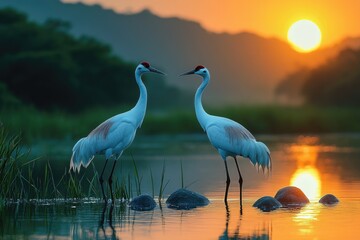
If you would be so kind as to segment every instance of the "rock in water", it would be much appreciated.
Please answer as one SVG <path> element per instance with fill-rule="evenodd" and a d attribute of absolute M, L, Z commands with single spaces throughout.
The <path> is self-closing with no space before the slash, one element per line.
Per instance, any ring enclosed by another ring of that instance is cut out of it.
<path fill-rule="evenodd" d="M 140 211 L 147 211 L 152 210 L 156 207 L 156 203 L 152 197 L 148 195 L 144 194 L 145 195 L 141 195 L 134 198 L 132 200 L 129 204 L 131 209 L 133 210 Z"/>
<path fill-rule="evenodd" d="M 277 209 L 281 207 L 282 207 L 282 205 L 279 201 L 274 198 L 270 196 L 264 196 L 257 200 L 253 205 L 253 207 L 259 208 L 261 210 L 265 212 L 269 212 Z"/>
<path fill-rule="evenodd" d="M 167 200 L 166 203 L 169 208 L 172 208 L 180 210 L 186 209 L 190 209 L 195 208 L 199 206 L 205 206 L 209 204 L 209 200 L 204 196 L 198 193 L 185 189 L 181 188 L 171 194 Z"/>
<path fill-rule="evenodd" d="M 336 197 L 332 194 L 327 194 L 323 196 L 319 201 L 321 203 L 327 205 L 335 204 L 339 202 L 338 198 Z"/>
<path fill-rule="evenodd" d="M 296 207 L 301 206 L 307 203 L 309 203 L 309 199 L 306 196 L 302 191 L 302 190 L 296 187 L 292 186 L 288 186 L 281 189 L 276 193 L 275 198 L 277 200 L 285 207 Z"/>

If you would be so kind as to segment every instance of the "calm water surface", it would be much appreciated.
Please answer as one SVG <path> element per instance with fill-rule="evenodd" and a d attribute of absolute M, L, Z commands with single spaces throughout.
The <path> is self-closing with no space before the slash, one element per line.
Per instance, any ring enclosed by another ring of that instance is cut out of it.
<path fill-rule="evenodd" d="M 181 187 L 181 162 L 184 170 L 183 180 L 188 189 L 204 194 L 212 201 L 209 206 L 185 211 L 168 209 L 164 203 L 153 211 L 145 212 L 132 211 L 126 205 L 117 203 L 113 209 L 95 201 L 86 201 L 76 204 L 61 203 L 49 205 L 12 205 L 1 210 L 0 238 L 5 239 L 341 239 L 356 239 L 358 235 L 357 230 L 360 225 L 360 135 L 285 136 L 258 136 L 258 139 L 266 143 L 272 152 L 273 170 L 269 175 L 257 171 L 248 160 L 240 159 L 240 165 L 244 181 L 244 205 L 243 216 L 239 211 L 239 192 L 235 162 L 228 158 L 232 182 L 229 191 L 229 208 L 223 204 L 223 196 L 225 188 L 225 172 L 223 162 L 204 136 L 171 136 L 139 137 L 122 158 L 121 167 L 117 167 L 117 178 L 133 173 L 131 154 L 136 161 L 142 181 L 141 192 L 152 194 L 149 168 L 153 172 L 154 178 L 155 196 L 158 191 L 163 163 L 166 162 L 165 180 L 169 182 L 166 188 L 165 198 L 172 192 Z M 300 209 L 281 209 L 265 214 L 251 206 L 259 198 L 266 195 L 274 196 L 277 190 L 287 185 L 294 185 L 300 187 L 312 202 Z M 60 144 L 53 141 L 33 146 L 33 153 L 44 155 L 63 169 L 69 162 L 71 144 Z M 319 198 L 326 193 L 332 193 L 340 199 L 340 203 L 332 207 L 324 206 L 318 203 Z M 99 169 L 103 162 L 102 157 L 96 157 L 95 162 Z"/>

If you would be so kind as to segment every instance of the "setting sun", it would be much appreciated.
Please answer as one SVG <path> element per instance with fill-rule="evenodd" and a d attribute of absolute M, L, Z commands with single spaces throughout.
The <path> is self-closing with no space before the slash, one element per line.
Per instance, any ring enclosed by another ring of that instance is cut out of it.
<path fill-rule="evenodd" d="M 295 49 L 296 50 L 300 52 L 310 52 L 316 49 L 320 46 L 321 40 L 321 32 L 318 26 L 313 22 L 312 21 L 303 19 L 296 22 L 292 24 L 288 31 L 288 41 L 292 44 Z"/>

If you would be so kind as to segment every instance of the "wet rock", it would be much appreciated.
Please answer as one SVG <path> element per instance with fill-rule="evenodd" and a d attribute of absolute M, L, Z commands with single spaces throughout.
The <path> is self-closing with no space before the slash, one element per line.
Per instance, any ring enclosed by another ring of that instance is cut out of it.
<path fill-rule="evenodd" d="M 129 204 L 129 205 L 132 210 L 141 211 L 147 211 L 152 210 L 156 207 L 156 203 L 152 197 L 148 195 L 144 194 L 134 198 L 132 200 Z"/>
<path fill-rule="evenodd" d="M 205 206 L 209 204 L 209 200 L 204 196 L 198 193 L 185 189 L 181 188 L 183 189 L 179 189 L 170 195 L 166 202 L 168 208 L 172 208 L 180 210 L 186 209 L 190 209 L 195 208 L 199 206 Z"/>
<path fill-rule="evenodd" d="M 264 196 L 257 200 L 253 205 L 253 207 L 259 208 L 261 211 L 268 212 L 275 210 L 281 207 L 282 207 L 282 205 L 279 201 L 274 198 L 270 196 Z"/>
<path fill-rule="evenodd" d="M 339 202 L 338 198 L 332 194 L 327 194 L 323 196 L 319 201 L 321 203 L 327 205 L 335 204 Z"/>
<path fill-rule="evenodd" d="M 302 190 L 296 187 L 292 186 L 288 186 L 281 189 L 276 193 L 275 198 L 277 200 L 285 207 L 296 207 L 304 205 L 309 202 L 309 200 L 306 196 L 302 191 Z"/>

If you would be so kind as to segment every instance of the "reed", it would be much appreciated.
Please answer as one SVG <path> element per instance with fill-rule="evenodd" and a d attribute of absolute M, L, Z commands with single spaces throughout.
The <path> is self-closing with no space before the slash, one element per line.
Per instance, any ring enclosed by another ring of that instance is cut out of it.
<path fill-rule="evenodd" d="M 180 160 L 180 164 L 181 174 L 181 188 L 184 188 L 184 178 L 183 167 L 182 160 Z"/>
<path fill-rule="evenodd" d="M 101 199 L 102 195 L 100 190 L 100 185 L 98 181 L 99 175 L 93 162 L 91 165 L 93 167 L 85 169 L 79 174 L 70 173 L 65 166 L 64 172 L 56 177 L 53 171 L 55 162 L 44 161 L 41 157 L 33 159 L 29 159 L 29 152 L 23 151 L 21 147 L 23 142 L 20 134 L 10 135 L 1 124 L 0 126 L 0 180 L 1 184 L 0 193 L 0 203 L 20 201 L 27 202 L 27 201 L 64 199 L 72 201 L 73 200 L 92 197 Z M 122 201 L 129 201 L 133 196 L 133 194 L 140 195 L 141 193 L 142 175 L 141 177 L 136 161 L 132 155 L 133 174 L 129 173 L 127 175 L 123 174 L 122 161 L 120 164 L 121 178 L 114 181 L 114 193 L 116 198 Z M 162 168 L 158 199 L 160 202 L 163 197 L 165 189 L 170 181 L 165 179 L 166 165 L 164 160 Z M 155 188 L 153 172 L 150 167 L 150 175 L 152 194 L 155 198 Z M 181 163 L 182 186 L 184 185 L 183 174 L 183 167 Z"/>
<path fill-rule="evenodd" d="M 219 108 L 208 108 L 208 113 L 227 117 L 239 122 L 255 134 L 294 134 L 317 133 L 360 132 L 360 113 L 359 108 L 353 107 L 345 107 L 341 108 L 335 107 L 295 106 L 279 106 L 275 105 L 261 106 L 231 106 Z M 77 139 L 87 134 L 89 130 L 94 128 L 102 121 L 124 110 L 128 109 L 127 107 L 95 108 L 79 113 L 73 114 L 55 111 L 51 112 L 41 112 L 33 108 L 26 107 L 22 108 L 9 110 L 0 110 L 0 121 L 6 124 L 7 128 L 13 132 L 21 130 L 25 141 L 29 142 L 35 139 L 62 139 L 66 138 Z M 141 129 L 141 133 L 146 134 L 165 134 L 188 133 L 201 133 L 202 130 L 193 111 L 177 110 L 160 113 L 149 111 L 143 124 Z"/>
<path fill-rule="evenodd" d="M 142 177 L 139 177 L 139 174 L 137 166 L 134 158 L 132 154 L 131 155 L 132 161 L 134 169 L 135 178 L 136 188 L 137 195 L 141 195 L 141 185 Z"/>
<path fill-rule="evenodd" d="M 155 196 L 154 180 L 152 170 L 153 169 L 149 168 L 150 172 L 151 183 L 152 195 L 153 199 Z"/>
<path fill-rule="evenodd" d="M 162 169 L 160 185 L 158 199 L 159 203 L 161 203 L 161 199 L 162 200 L 165 189 L 168 184 L 170 180 L 168 180 L 164 185 L 165 177 L 165 171 L 166 167 L 165 160 L 163 161 L 163 165 Z"/>
<path fill-rule="evenodd" d="M 0 123 L 0 180 L 1 184 L 0 193 L 0 199 L 16 199 L 24 197 L 24 182 L 25 180 L 22 173 L 22 168 L 20 160 L 28 155 L 21 153 L 20 142 L 21 144 L 21 138 L 20 134 L 14 135 L 11 136 L 5 129 L 2 123 Z M 21 186 L 20 188 L 16 186 Z"/>

